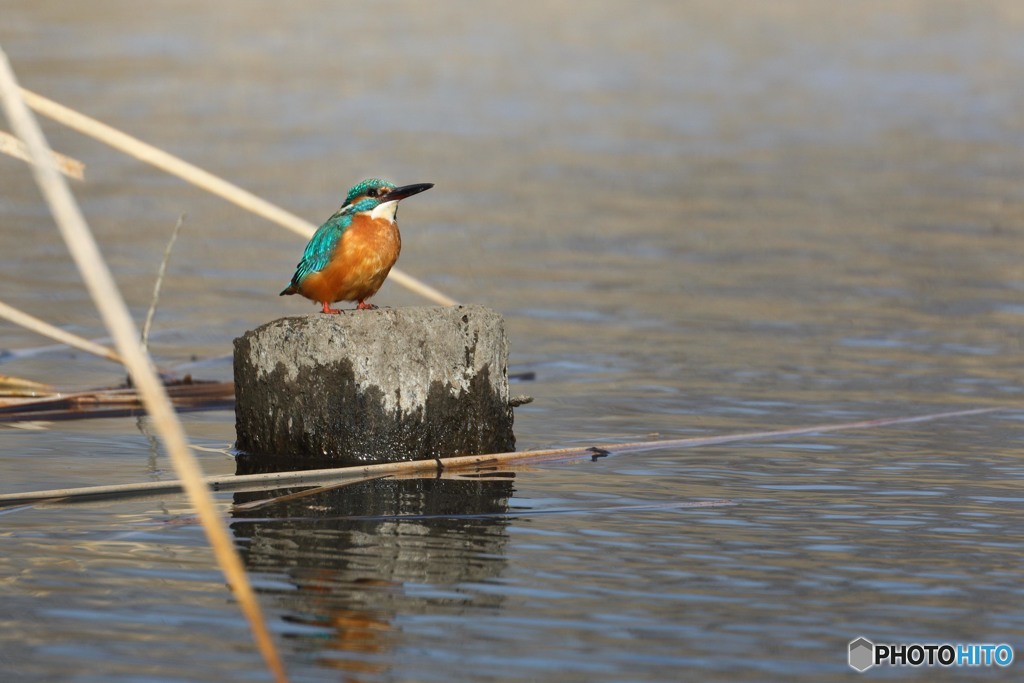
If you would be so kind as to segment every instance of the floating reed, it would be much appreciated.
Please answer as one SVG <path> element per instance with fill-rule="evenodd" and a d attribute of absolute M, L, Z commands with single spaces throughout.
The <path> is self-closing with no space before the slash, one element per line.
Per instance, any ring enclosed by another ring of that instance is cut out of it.
<path fill-rule="evenodd" d="M 138 392 L 132 387 L 105 388 L 67 393 L 61 393 L 51 387 L 47 387 L 51 391 L 43 392 L 26 383 L 22 385 L 14 384 L 8 392 L 0 394 L 0 423 L 59 421 L 94 418 L 123 417 L 145 414 L 145 406 Z M 187 378 L 183 380 L 164 380 L 167 395 L 178 412 L 231 408 L 234 403 L 234 382 L 199 381 Z M 0 391 L 7 388 L 0 380 Z"/>
<path fill-rule="evenodd" d="M 37 400 L 41 397 L 51 397 L 59 392 L 52 386 L 21 378 L 5 375 L 0 375 L 0 406 L 4 405 L 5 400 L 14 399 L 23 401 L 28 400 Z"/>
<path fill-rule="evenodd" d="M 456 456 L 431 460 L 421 460 L 327 469 L 245 475 L 210 477 L 204 480 L 205 485 L 218 491 L 268 489 L 307 485 L 311 486 L 357 478 L 362 479 L 395 476 L 414 476 L 427 472 L 453 473 L 468 470 L 492 469 L 503 466 L 585 458 L 592 459 L 632 452 L 687 448 L 818 434 L 928 422 L 1007 411 L 1011 408 L 989 407 L 918 415 L 714 436 L 618 443 L 482 455 Z M 116 498 L 178 492 L 184 487 L 179 481 L 159 481 L 134 484 L 96 486 L 5 494 L 0 495 L 0 504 L 26 503 L 47 500 L 71 502 L 77 499 Z"/>
<path fill-rule="evenodd" d="M 227 529 L 203 480 L 201 469 L 189 449 L 184 431 L 149 358 L 139 342 L 139 333 L 88 226 L 64 179 L 53 165 L 49 148 L 39 126 L 23 100 L 5 52 L 0 48 L 0 93 L 8 119 L 14 131 L 26 145 L 33 160 L 33 173 L 94 301 L 137 388 L 181 480 L 181 484 L 195 508 L 219 564 L 249 623 L 258 647 L 268 667 L 278 681 L 287 680 L 281 659 L 269 634 L 253 590 Z"/>

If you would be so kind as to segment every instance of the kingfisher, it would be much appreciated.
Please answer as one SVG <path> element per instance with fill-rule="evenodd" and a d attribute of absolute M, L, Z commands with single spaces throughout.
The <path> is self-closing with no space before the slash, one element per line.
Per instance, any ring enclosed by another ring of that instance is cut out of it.
<path fill-rule="evenodd" d="M 330 307 L 331 302 L 356 301 L 358 310 L 378 308 L 365 301 L 379 290 L 399 256 L 401 243 L 396 217 L 399 201 L 432 188 L 432 183 L 411 184 L 399 187 L 383 179 L 373 178 L 362 181 L 350 189 L 343 205 L 319 227 L 307 244 L 290 283 L 279 295 L 299 294 L 321 305 L 324 314 L 340 314 L 341 310 Z"/>

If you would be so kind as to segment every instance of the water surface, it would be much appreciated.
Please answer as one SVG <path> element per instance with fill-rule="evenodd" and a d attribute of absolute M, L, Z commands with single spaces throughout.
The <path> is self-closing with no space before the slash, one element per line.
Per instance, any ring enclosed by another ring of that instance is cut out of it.
<path fill-rule="evenodd" d="M 402 207 L 403 269 L 462 301 L 485 304 L 505 315 L 514 371 L 533 371 L 537 380 L 512 388 L 537 399 L 515 413 L 519 448 L 718 434 L 991 406 L 1010 410 L 957 420 L 536 466 L 496 479 L 376 482 L 233 517 L 230 521 L 294 680 L 807 680 L 846 679 L 846 643 L 861 635 L 878 642 L 1008 642 L 1024 657 L 1024 534 L 1019 412 L 1024 275 L 1018 255 L 1024 230 L 1024 12 L 1013 2 L 742 3 L 726 10 L 711 2 L 377 4 L 235 2 L 171 4 L 12 2 L 0 13 L 0 40 L 24 85 L 169 150 L 316 222 L 331 214 L 349 185 L 371 174 L 437 186 Z M 19 510 L 2 515 L 0 666 L 17 681 L 265 680 L 245 627 L 182 496 Z M 301 252 L 301 239 L 74 133 L 46 123 L 53 147 L 88 164 L 76 194 L 135 315 L 142 320 L 164 245 L 180 213 L 188 214 L 166 278 L 152 349 L 161 363 L 210 379 L 231 378 L 225 355 L 235 336 L 270 319 L 314 310 L 305 301 L 277 297 Z M 170 464 L 136 419 L 109 419 L 0 429 L 2 492 L 171 478 Z M 23 164 L 0 157 L 0 299 L 84 336 L 103 337 L 103 328 Z M 19 353 L 48 343 L 5 324 L 1 371 L 72 389 L 118 383 L 121 370 L 74 352 Z M 233 413 L 219 411 L 183 416 L 207 472 L 232 473 Z M 423 303 L 389 282 L 375 302 L 396 307 Z M 960 678 L 965 672 L 875 670 L 881 677 Z M 681 503 L 723 499 L 733 506 L 686 508 Z M 972 669 L 970 678 L 1013 674 Z"/>

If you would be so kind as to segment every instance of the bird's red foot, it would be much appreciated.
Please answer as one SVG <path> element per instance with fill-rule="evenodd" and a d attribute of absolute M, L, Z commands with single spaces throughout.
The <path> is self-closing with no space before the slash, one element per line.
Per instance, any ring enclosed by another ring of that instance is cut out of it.
<path fill-rule="evenodd" d="M 359 310 L 374 310 L 378 308 L 376 305 L 371 304 L 361 300 L 358 303 L 356 308 Z"/>
<path fill-rule="evenodd" d="M 329 306 L 329 302 L 324 301 L 322 304 L 323 306 L 322 313 L 329 314 L 340 314 L 343 312 L 339 309 L 332 308 Z"/>

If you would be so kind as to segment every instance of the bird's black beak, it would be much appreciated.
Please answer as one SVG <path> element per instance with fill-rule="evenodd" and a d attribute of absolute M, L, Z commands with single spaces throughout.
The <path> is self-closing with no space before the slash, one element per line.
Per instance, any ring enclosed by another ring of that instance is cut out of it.
<path fill-rule="evenodd" d="M 433 183 L 419 183 L 398 187 L 392 190 L 387 194 L 380 198 L 381 203 L 399 200 L 409 197 L 427 190 L 433 187 Z"/>

